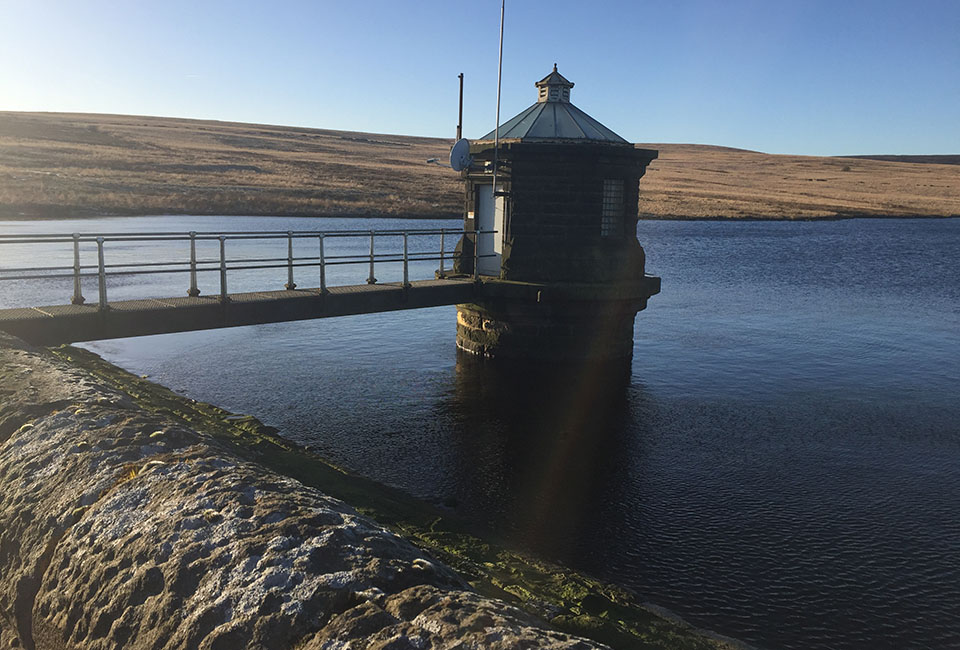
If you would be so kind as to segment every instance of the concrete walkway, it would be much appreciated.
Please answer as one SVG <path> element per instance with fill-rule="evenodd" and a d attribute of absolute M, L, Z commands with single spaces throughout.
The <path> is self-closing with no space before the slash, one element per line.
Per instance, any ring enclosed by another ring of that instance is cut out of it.
<path fill-rule="evenodd" d="M 111 302 L 107 310 L 101 311 L 96 304 L 0 309 L 0 330 L 38 345 L 56 345 L 66 343 L 259 324 L 449 305 L 472 301 L 477 285 L 470 279 L 443 279 L 412 282 L 405 290 L 399 283 L 330 287 L 325 295 L 317 289 L 305 289 L 229 294 L 229 300 L 223 303 L 218 296 L 185 297 L 131 300 Z"/>

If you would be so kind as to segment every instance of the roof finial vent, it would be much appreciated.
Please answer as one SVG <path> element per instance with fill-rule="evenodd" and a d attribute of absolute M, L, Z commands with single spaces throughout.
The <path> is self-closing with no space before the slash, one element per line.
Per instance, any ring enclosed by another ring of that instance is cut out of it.
<path fill-rule="evenodd" d="M 534 84 L 538 89 L 538 103 L 549 102 L 557 102 L 570 103 L 570 89 L 575 85 L 562 76 L 557 70 L 557 64 L 554 63 L 553 71 L 543 79 Z"/>

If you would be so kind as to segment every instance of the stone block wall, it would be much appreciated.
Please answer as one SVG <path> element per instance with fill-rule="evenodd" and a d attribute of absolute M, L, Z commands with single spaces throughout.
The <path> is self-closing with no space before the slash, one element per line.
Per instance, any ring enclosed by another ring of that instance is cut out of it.
<path fill-rule="evenodd" d="M 623 282 L 632 277 L 642 276 L 644 269 L 643 251 L 635 236 L 637 219 L 638 183 L 656 152 L 623 145 L 578 143 L 572 144 L 516 143 L 501 144 L 501 187 L 507 193 L 506 208 L 507 234 L 504 244 L 502 279 L 538 282 Z M 601 236 L 604 179 L 623 180 L 623 209 L 621 231 L 606 237 Z M 465 213 L 475 212 L 474 185 L 491 181 L 489 175 L 477 172 L 466 172 Z M 492 151 L 483 144 L 475 144 L 477 166 L 492 157 Z M 474 222 L 468 218 L 466 228 L 471 228 Z"/>

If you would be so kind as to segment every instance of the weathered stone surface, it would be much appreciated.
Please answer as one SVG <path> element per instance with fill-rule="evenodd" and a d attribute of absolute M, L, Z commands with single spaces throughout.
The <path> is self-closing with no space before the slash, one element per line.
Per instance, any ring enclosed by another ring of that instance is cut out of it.
<path fill-rule="evenodd" d="M 135 434 L 119 439 L 117 433 L 138 430 L 138 423 L 128 422 L 144 416 L 129 410 L 130 402 L 79 372 L 64 368 L 48 357 L 13 344 L 4 338 L 0 365 L 0 389 L 4 395 L 2 425 L 6 431 L 0 457 L 0 572 L 0 615 L 26 647 L 30 647 L 32 605 L 52 550 L 83 512 L 83 508 L 94 502 L 115 481 L 120 465 L 144 457 L 140 448 L 146 441 L 146 436 Z M 163 442 L 164 446 L 174 444 L 175 435 Z"/>
<path fill-rule="evenodd" d="M 19 427 L 36 416 L 51 412 L 65 405 L 86 400 L 95 400 L 100 386 L 87 375 L 74 369 L 62 368 L 53 373 L 48 359 L 38 359 L 21 341 L 0 332 L 0 346 L 3 355 L 0 367 L 0 445 Z"/>
<path fill-rule="evenodd" d="M 34 350 L 0 337 L 0 423 L 7 431 L 0 444 L 0 648 L 107 649 L 361 648 L 602 647 L 553 631 L 508 605 L 473 594 L 459 577 L 404 540 L 371 522 L 343 503 L 235 457 L 202 433 L 136 407 L 124 396 L 44 352 Z"/>
<path fill-rule="evenodd" d="M 519 610 L 468 592 L 443 591 L 431 586 L 421 585 L 391 596 L 364 602 L 337 616 L 319 633 L 304 646 L 301 650 L 419 650 L 425 648 L 480 648 L 492 650 L 548 647 L 569 650 L 586 650 L 597 646 L 587 641 L 540 627 L 535 620 Z"/>
<path fill-rule="evenodd" d="M 450 571 L 431 562 L 410 545 L 359 516 L 347 506 L 296 483 L 209 453 L 192 450 L 182 458 L 176 453 L 157 458 L 98 502 L 58 545 L 44 579 L 33 620 L 55 642 L 57 635 L 79 647 L 95 649 L 125 646 L 134 638 L 140 647 L 201 648 L 235 647 L 243 639 L 265 648 L 283 648 L 354 603 L 356 598 L 395 592 L 424 582 L 462 589 L 463 583 Z"/>

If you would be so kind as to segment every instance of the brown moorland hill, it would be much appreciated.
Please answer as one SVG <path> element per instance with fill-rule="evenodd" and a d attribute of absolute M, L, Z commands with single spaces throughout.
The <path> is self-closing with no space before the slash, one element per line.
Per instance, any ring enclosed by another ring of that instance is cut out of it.
<path fill-rule="evenodd" d="M 714 146 L 675 144 L 644 144 L 640 147 L 659 149 L 660 153 L 641 182 L 640 214 L 655 218 L 755 218 L 778 219 L 861 217 L 915 217 L 960 216 L 960 166 L 947 164 L 927 164 L 832 157 L 777 155 Z"/>
<path fill-rule="evenodd" d="M 0 112 L 0 218 L 46 218 L 119 214 L 193 214 L 458 217 L 462 209 L 459 179 L 451 170 L 424 162 L 429 158 L 445 159 L 451 140 L 443 139 L 185 119 L 111 115 Z M 960 166 L 866 159 L 778 155 L 706 145 L 643 144 L 661 151 L 641 183 L 640 213 L 647 218 L 751 218 L 782 219 L 869 216 L 960 216 Z"/>
<path fill-rule="evenodd" d="M 115 115 L 0 112 L 0 216 L 32 218 L 126 214 L 290 215 L 444 217 L 460 215 L 459 181 L 451 170 L 425 163 L 429 157 L 446 157 L 451 140 L 198 120 Z"/>

